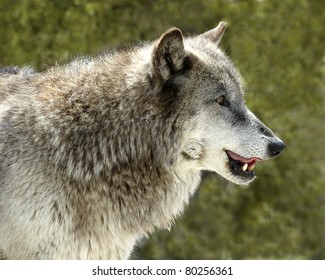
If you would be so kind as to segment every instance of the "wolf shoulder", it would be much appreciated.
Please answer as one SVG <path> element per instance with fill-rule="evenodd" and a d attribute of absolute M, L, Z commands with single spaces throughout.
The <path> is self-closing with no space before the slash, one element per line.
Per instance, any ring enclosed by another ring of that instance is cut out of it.
<path fill-rule="evenodd" d="M 9 96 L 12 94 L 17 93 L 16 89 L 20 87 L 29 77 L 35 73 L 34 69 L 28 66 L 22 67 L 21 68 L 17 66 L 7 66 L 1 67 L 0 65 L 0 104 Z"/>

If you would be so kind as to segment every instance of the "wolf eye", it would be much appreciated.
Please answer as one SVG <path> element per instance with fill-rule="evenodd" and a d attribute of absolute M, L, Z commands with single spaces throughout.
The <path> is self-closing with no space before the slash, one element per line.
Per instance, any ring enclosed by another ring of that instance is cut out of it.
<path fill-rule="evenodd" d="M 216 98 L 217 103 L 223 106 L 224 104 L 225 106 L 225 99 L 226 101 L 225 95 L 221 95 Z"/>

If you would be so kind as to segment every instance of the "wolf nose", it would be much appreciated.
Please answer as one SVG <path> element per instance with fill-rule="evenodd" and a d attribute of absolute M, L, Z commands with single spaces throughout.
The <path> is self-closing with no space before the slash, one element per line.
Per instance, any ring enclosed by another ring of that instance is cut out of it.
<path fill-rule="evenodd" d="M 284 150 L 286 146 L 285 145 L 282 141 L 277 141 L 279 142 L 273 142 L 269 143 L 268 148 L 269 153 L 271 157 L 274 157 L 278 155 Z"/>

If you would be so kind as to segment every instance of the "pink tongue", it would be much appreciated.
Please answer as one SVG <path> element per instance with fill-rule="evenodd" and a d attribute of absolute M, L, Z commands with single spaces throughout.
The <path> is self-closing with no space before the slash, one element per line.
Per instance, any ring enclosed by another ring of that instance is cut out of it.
<path fill-rule="evenodd" d="M 226 152 L 230 158 L 231 157 L 234 160 L 249 164 L 255 163 L 256 161 L 260 160 L 260 159 L 256 157 L 248 158 L 244 158 L 228 150 Z"/>

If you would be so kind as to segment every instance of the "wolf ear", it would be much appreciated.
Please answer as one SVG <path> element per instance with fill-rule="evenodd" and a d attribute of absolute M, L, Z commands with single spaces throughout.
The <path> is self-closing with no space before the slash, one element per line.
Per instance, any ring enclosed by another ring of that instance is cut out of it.
<path fill-rule="evenodd" d="M 217 27 L 216 27 L 213 29 L 206 32 L 201 35 L 200 36 L 213 42 L 217 44 L 220 42 L 221 38 L 222 38 L 227 26 L 227 23 L 225 22 L 220 22 Z"/>
<path fill-rule="evenodd" d="M 156 73 L 163 81 L 167 81 L 173 73 L 182 70 L 186 53 L 184 48 L 183 37 L 181 30 L 177 28 L 172 28 L 163 34 L 155 45 L 153 55 L 153 66 Z"/>

